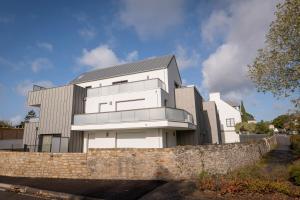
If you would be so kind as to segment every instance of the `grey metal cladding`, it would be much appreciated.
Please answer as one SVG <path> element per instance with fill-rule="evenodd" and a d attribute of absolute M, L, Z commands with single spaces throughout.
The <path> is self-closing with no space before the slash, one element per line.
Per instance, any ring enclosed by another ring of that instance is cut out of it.
<path fill-rule="evenodd" d="M 28 122 L 30 123 L 25 123 L 24 133 L 23 140 L 23 144 L 31 145 L 35 145 L 36 135 L 37 134 L 36 131 L 36 127 L 39 127 L 39 123 L 37 122 Z"/>
<path fill-rule="evenodd" d="M 161 69 L 167 68 L 169 64 L 174 56 L 172 55 L 168 55 L 166 56 L 158 57 L 136 62 L 119 65 L 87 72 L 82 74 L 75 79 L 70 82 L 72 84 L 76 84 L 86 82 L 108 78 L 125 75 L 132 74 Z"/>

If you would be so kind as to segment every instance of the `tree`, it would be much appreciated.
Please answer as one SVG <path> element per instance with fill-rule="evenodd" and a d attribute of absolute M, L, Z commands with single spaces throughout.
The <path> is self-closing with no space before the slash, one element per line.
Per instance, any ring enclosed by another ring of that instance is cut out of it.
<path fill-rule="evenodd" d="M 263 120 L 259 122 L 256 124 L 256 130 L 255 130 L 257 134 L 268 134 L 272 131 L 269 129 L 269 123 L 265 122 Z"/>
<path fill-rule="evenodd" d="M 2 120 L 0 120 L 0 127 L 3 128 L 8 128 L 6 127 L 11 128 L 12 126 L 11 122 Z"/>
<path fill-rule="evenodd" d="M 277 4 L 277 11 L 275 12 L 276 18 L 271 24 L 269 31 L 266 36 L 266 47 L 258 50 L 258 55 L 255 59 L 253 64 L 248 66 L 250 79 L 254 82 L 258 90 L 262 92 L 270 92 L 277 97 L 286 97 L 296 92 L 297 96 L 300 91 L 299 87 L 300 85 L 300 15 L 300 0 L 287 0 L 282 4 Z M 294 103 L 299 105 L 299 98 L 298 96 Z"/>
<path fill-rule="evenodd" d="M 287 115 L 281 115 L 279 116 L 274 119 L 273 118 L 272 124 L 277 128 L 282 129 L 284 128 L 284 124 L 288 122 L 289 120 L 289 116 Z"/>
<path fill-rule="evenodd" d="M 252 116 L 250 113 L 247 113 L 243 103 L 243 101 L 241 101 L 241 110 L 240 108 L 241 112 L 242 122 L 248 122 L 250 120 L 254 120 L 253 114 Z"/>
<path fill-rule="evenodd" d="M 30 118 L 32 118 L 36 117 L 36 114 L 34 110 L 30 110 L 27 114 L 24 119 L 26 123 L 28 121 L 29 121 Z"/>
<path fill-rule="evenodd" d="M 241 115 L 242 119 L 242 122 L 247 122 L 248 120 L 247 119 L 246 112 L 245 108 L 243 104 L 243 101 L 241 101 L 241 110 L 240 108 L 241 112 L 242 117 Z"/>

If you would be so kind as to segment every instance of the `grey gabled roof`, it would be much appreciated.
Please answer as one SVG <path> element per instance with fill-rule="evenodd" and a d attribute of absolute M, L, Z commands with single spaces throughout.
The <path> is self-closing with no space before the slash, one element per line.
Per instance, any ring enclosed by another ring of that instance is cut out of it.
<path fill-rule="evenodd" d="M 167 68 L 169 64 L 174 56 L 172 55 L 167 55 L 165 56 L 157 57 L 144 60 L 136 62 L 118 65 L 91 71 L 89 72 L 84 73 L 80 75 L 75 79 L 70 82 L 71 84 L 75 84 L 92 81 L 108 78 L 138 73 L 149 71 L 153 71 L 154 70 Z"/>
<path fill-rule="evenodd" d="M 227 103 L 231 106 L 234 107 L 238 107 L 241 105 L 239 103 L 232 101 L 227 100 L 226 103 Z"/>

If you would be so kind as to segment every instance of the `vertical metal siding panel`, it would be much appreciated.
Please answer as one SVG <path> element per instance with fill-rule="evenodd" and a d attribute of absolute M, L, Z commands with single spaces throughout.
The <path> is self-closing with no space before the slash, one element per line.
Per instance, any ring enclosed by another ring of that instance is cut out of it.
<path fill-rule="evenodd" d="M 55 99 L 56 103 L 56 109 L 60 112 L 56 112 L 56 127 L 58 132 L 62 134 L 62 132 L 60 128 L 61 127 L 63 126 L 63 119 L 64 115 L 63 113 L 64 107 L 62 106 L 63 104 L 64 99 L 63 98 L 64 88 L 60 88 L 57 90 L 56 97 L 56 101 Z"/>
<path fill-rule="evenodd" d="M 73 102 L 75 93 L 74 89 L 75 89 L 73 85 L 71 85 L 69 86 L 70 90 L 70 96 L 68 100 L 69 106 L 68 122 L 68 124 L 66 124 L 67 128 L 67 133 L 70 138 L 71 132 L 71 127 L 72 119 L 73 113 L 72 115 L 73 109 L 73 104 L 74 106 Z"/>
<path fill-rule="evenodd" d="M 53 119 L 53 124 L 54 122 L 53 126 L 52 131 L 54 133 L 59 133 L 59 129 L 60 123 L 59 125 L 61 110 L 59 104 L 60 106 L 59 96 L 60 88 L 56 88 L 53 90 L 52 99 L 52 103 L 51 101 L 53 109 L 52 111 Z"/>
<path fill-rule="evenodd" d="M 68 129 L 70 121 L 69 119 L 71 114 L 70 111 L 70 100 L 72 97 L 71 98 L 72 92 L 71 88 L 70 86 L 66 86 L 66 97 L 65 101 L 66 105 L 65 107 L 66 111 L 65 109 L 65 114 L 64 119 L 65 117 L 65 123 L 63 125 L 63 131 L 64 137 L 69 137 L 70 134 L 68 134 L 69 128 Z"/>
<path fill-rule="evenodd" d="M 45 112 L 44 117 L 42 123 L 43 123 L 43 127 L 42 131 L 43 130 L 42 134 L 47 134 L 48 132 L 48 123 L 46 122 L 51 122 L 51 115 L 49 115 L 49 90 L 45 90 L 44 93 L 44 97 L 43 101 L 44 107 L 44 114 Z"/>
<path fill-rule="evenodd" d="M 65 86 L 62 91 L 61 96 L 62 101 L 61 104 L 64 111 L 66 108 L 66 103 L 67 89 Z M 64 127 L 63 129 L 65 123 L 67 123 L 65 119 L 65 118 L 64 114 L 65 115 L 68 113 L 64 113 L 61 119 L 61 133 L 64 138 L 65 136 L 64 131 Z"/>
<path fill-rule="evenodd" d="M 32 99 L 31 101 L 32 96 L 32 92 L 29 92 L 28 94 L 27 101 L 27 105 L 31 105 Z"/>

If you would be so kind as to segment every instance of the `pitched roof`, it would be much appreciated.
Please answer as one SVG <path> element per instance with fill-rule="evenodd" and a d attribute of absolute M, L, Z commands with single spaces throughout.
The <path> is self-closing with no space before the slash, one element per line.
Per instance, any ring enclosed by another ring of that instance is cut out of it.
<path fill-rule="evenodd" d="M 234 107 L 238 107 L 241 105 L 239 103 L 232 101 L 226 101 L 226 104 L 227 102 L 230 106 Z"/>
<path fill-rule="evenodd" d="M 95 70 L 81 74 L 76 78 L 69 83 L 74 84 L 75 84 L 92 81 L 108 78 L 138 73 L 149 71 L 153 71 L 154 70 L 167 68 L 169 64 L 174 56 L 172 55 L 168 55 L 164 56 L 153 58 L 148 59 L 136 62 L 123 64 Z"/>

